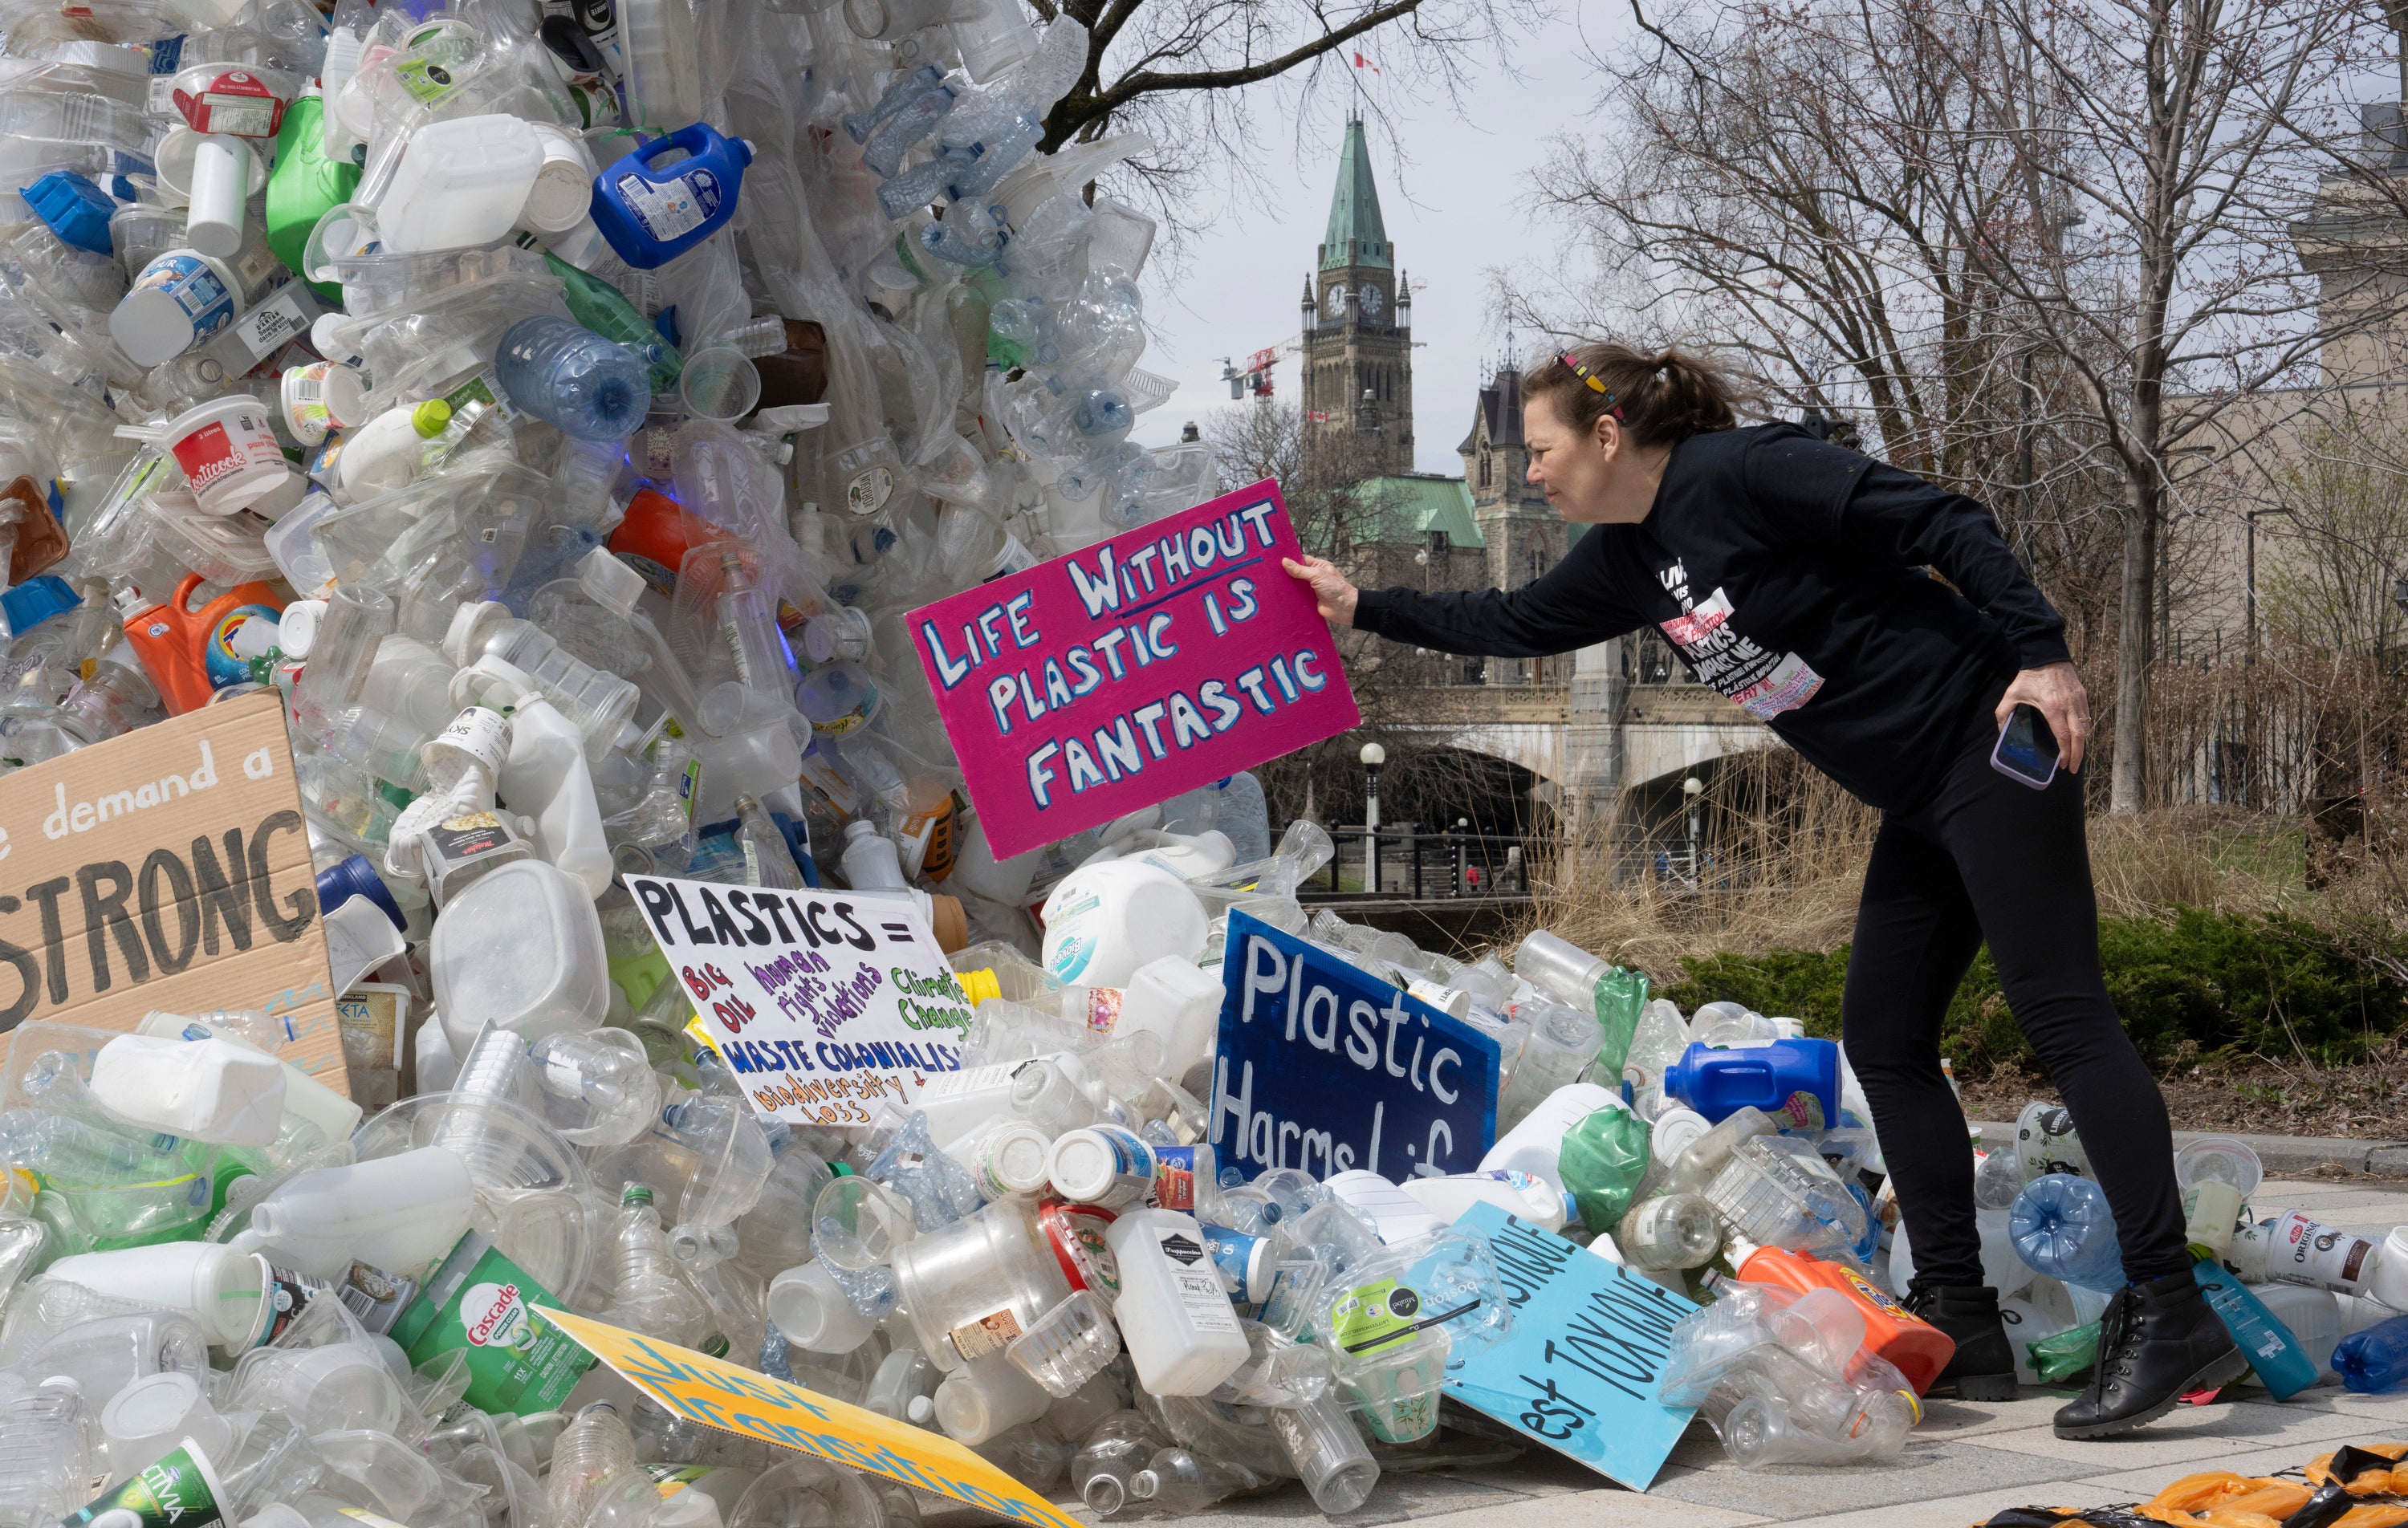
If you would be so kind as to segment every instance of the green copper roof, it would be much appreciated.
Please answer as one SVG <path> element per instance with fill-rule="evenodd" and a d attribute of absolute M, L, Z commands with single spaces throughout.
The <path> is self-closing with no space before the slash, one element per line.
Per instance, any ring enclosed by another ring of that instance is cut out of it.
<path fill-rule="evenodd" d="M 1321 269 L 1327 270 L 1353 264 L 1386 268 L 1393 266 L 1392 251 L 1384 227 L 1362 121 L 1357 119 L 1348 121 L 1321 258 Z"/>
<path fill-rule="evenodd" d="M 1416 474 L 1370 478 L 1355 485 L 1351 493 L 1359 506 L 1379 515 L 1382 532 L 1375 537 L 1356 536 L 1357 540 L 1373 539 L 1389 542 L 1421 540 L 1433 531 L 1445 531 L 1453 547 L 1482 548 L 1486 543 L 1472 516 L 1472 499 L 1464 479 Z"/>

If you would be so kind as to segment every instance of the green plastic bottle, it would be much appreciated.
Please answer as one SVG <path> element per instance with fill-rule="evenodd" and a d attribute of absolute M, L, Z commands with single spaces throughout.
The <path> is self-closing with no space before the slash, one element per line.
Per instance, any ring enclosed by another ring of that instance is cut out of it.
<path fill-rule="evenodd" d="M 651 381 L 655 394 L 673 391 L 683 367 L 681 354 L 616 287 L 546 251 L 546 265 L 565 282 L 566 305 L 577 322 L 590 331 L 633 350 L 649 360 Z"/>
<path fill-rule="evenodd" d="M 280 262 L 297 276 L 302 275 L 303 252 L 309 235 L 326 210 L 350 200 L 361 179 L 361 169 L 347 160 L 330 160 L 323 152 L 322 99 L 314 86 L 288 107 L 278 136 L 274 167 L 265 191 L 265 243 Z M 340 285 L 312 282 L 309 287 L 322 300 L 339 306 L 343 299 Z"/>
<path fill-rule="evenodd" d="M 1619 1078 L 1641 1015 L 1650 998 L 1650 979 L 1641 972 L 1612 965 L 1598 978 L 1593 996 L 1595 1013 L 1604 1039 L 1591 1075 L 1610 1078 Z"/>

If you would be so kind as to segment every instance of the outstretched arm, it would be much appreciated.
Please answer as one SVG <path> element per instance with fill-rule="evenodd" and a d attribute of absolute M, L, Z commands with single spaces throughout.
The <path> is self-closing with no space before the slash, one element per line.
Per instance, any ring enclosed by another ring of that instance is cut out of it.
<path fill-rule="evenodd" d="M 1400 588 L 1361 592 L 1328 562 L 1312 557 L 1284 564 L 1290 575 L 1312 587 L 1321 614 L 1335 625 L 1349 625 L 1399 641 L 1455 654 L 1517 658 L 1550 656 L 1585 647 L 1636 628 L 1642 618 L 1624 607 L 1613 593 L 1598 535 L 1584 537 L 1556 567 L 1518 590 L 1429 593 Z"/>

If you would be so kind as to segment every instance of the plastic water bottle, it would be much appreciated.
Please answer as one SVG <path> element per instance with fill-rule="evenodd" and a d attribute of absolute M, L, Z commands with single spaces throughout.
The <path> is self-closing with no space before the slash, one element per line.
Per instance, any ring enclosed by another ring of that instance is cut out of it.
<path fill-rule="evenodd" d="M 2360 1393 L 2380 1393 L 2408 1381 L 2408 1316 L 2396 1316 L 2370 1328 L 2344 1337 L 2335 1348 L 2330 1360 L 2347 1390 Z"/>
<path fill-rule="evenodd" d="M 652 390 L 642 357 L 565 319 L 538 315 L 519 321 L 505 334 L 496 359 L 497 376 L 511 403 L 577 438 L 597 441 L 623 440 L 635 432 L 649 410 Z"/>
<path fill-rule="evenodd" d="M 2111 1292 L 2125 1284 L 2115 1227 L 2102 1190 L 2089 1180 L 2064 1174 L 2050 1174 L 2031 1181 L 2018 1195 L 2010 1212 L 2010 1234 L 2023 1261 L 2039 1273 L 2085 1288 Z"/>

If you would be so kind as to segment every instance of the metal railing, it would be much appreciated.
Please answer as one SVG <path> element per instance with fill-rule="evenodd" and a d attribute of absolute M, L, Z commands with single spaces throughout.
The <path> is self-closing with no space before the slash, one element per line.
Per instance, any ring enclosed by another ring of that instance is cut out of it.
<path fill-rule="evenodd" d="M 1370 830 L 1359 825 L 1329 828 L 1337 850 L 1331 862 L 1298 889 L 1301 897 L 1385 894 L 1421 900 L 1527 893 L 1531 853 L 1541 840 L 1538 835 L 1488 834 L 1455 829 L 1433 830 L 1409 823 Z"/>

